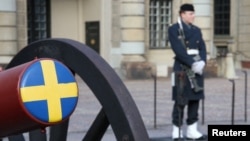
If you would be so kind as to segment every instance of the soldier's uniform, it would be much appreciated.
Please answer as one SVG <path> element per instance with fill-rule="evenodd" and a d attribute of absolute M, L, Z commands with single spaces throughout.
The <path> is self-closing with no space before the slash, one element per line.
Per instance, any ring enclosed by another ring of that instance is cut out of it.
<path fill-rule="evenodd" d="M 171 44 L 171 47 L 175 54 L 175 59 L 173 67 L 173 71 L 177 72 L 182 71 L 182 66 L 180 65 L 187 65 L 190 69 L 192 65 L 195 61 L 194 56 L 199 55 L 201 59 L 205 62 L 206 62 L 206 47 L 204 42 L 202 38 L 201 30 L 196 26 L 192 25 L 186 25 L 186 24 L 182 22 L 184 32 L 185 36 L 185 47 L 180 40 L 179 30 L 179 26 L 178 23 L 174 24 L 170 27 L 168 31 L 169 33 L 169 40 Z M 204 98 L 204 93 L 205 92 L 201 91 L 197 93 L 194 93 L 190 86 L 188 91 L 186 91 L 189 100 L 198 100 Z M 198 83 L 198 85 L 203 87 L 204 83 L 204 79 L 203 75 L 196 74 L 196 78 Z M 173 95 L 173 100 L 176 100 L 176 91 L 174 88 Z M 190 85 L 190 81 L 185 82 L 189 85 Z"/>
<path fill-rule="evenodd" d="M 183 71 L 182 65 L 184 65 L 190 68 L 191 70 L 192 64 L 196 61 L 193 56 L 199 55 L 201 60 L 205 61 L 206 63 L 206 48 L 202 35 L 200 28 L 194 25 L 188 25 L 186 24 L 182 21 L 183 30 L 185 35 L 184 44 L 181 40 L 181 36 L 179 31 L 180 27 L 178 23 L 176 23 L 169 27 L 168 33 L 171 46 L 171 47 L 175 54 L 173 69 L 173 72 L 178 72 Z M 186 76 L 185 81 L 185 95 L 188 100 L 187 105 L 187 119 L 186 121 L 187 125 L 191 125 L 198 122 L 198 115 L 199 101 L 200 99 L 204 99 L 204 90 L 198 91 L 200 92 L 195 92 L 192 88 L 192 84 L 188 78 Z M 180 112 L 177 101 L 177 87 L 173 85 L 172 98 L 175 102 L 174 107 L 173 105 L 172 120 L 173 125 L 174 125 L 180 128 L 182 126 L 183 114 L 184 107 L 182 107 L 181 113 L 178 112 Z M 195 74 L 195 77 L 197 81 L 198 85 L 204 88 L 204 76 L 199 74 Z"/>

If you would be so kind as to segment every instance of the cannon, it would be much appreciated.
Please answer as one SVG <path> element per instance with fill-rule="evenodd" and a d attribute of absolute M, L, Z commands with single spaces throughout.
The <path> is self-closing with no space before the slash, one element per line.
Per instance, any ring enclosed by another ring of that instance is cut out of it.
<path fill-rule="evenodd" d="M 70 39 L 60 38 L 53 38 L 51 39 L 45 39 L 34 42 L 25 47 L 18 53 L 14 57 L 6 67 L 6 71 L 31 61 L 35 58 L 48 58 L 57 60 L 67 66 L 73 74 L 78 74 L 83 81 L 87 84 L 102 106 L 94 121 L 81 141 L 100 141 L 108 127 L 110 125 L 117 140 L 122 141 L 149 141 L 149 137 L 138 109 L 128 90 L 120 78 L 109 64 L 97 53 L 92 49 L 84 44 Z M 50 141 L 66 141 L 67 127 L 68 122 L 66 118 L 66 122 L 60 122 L 54 126 L 47 125 L 51 127 Z M 23 141 L 22 131 L 30 130 L 30 128 L 21 125 L 17 127 L 24 130 L 20 130 L 11 135 L 9 134 L 2 134 L 2 136 L 7 135 L 11 141 Z M 43 141 L 41 135 L 35 135 L 34 140 L 37 141 Z M 35 123 L 37 126 L 31 126 L 38 129 L 41 128 L 40 124 Z M 14 130 L 12 127 L 10 130 Z"/>
<path fill-rule="evenodd" d="M 21 132 L 25 132 L 33 129 L 40 128 L 42 129 L 48 126 L 58 124 L 69 118 L 76 106 L 78 98 L 78 90 L 76 81 L 71 71 L 64 65 L 58 61 L 49 59 L 42 58 L 44 59 L 34 59 L 34 60 L 15 67 L 7 70 L 0 73 L 0 83 L 2 87 L 0 90 L 1 99 L 0 100 L 0 112 L 1 114 L 0 119 L 1 123 L 0 128 L 0 137 L 1 137 Z"/>

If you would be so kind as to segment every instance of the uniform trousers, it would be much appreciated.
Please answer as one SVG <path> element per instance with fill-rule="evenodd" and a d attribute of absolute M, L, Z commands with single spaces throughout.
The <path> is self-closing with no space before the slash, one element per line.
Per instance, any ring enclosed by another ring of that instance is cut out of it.
<path fill-rule="evenodd" d="M 185 107 L 187 107 L 187 117 L 186 121 L 187 125 L 190 125 L 198 121 L 198 114 L 199 104 L 199 100 L 189 100 L 187 104 L 188 105 L 182 106 L 178 105 L 176 101 L 175 102 L 173 107 L 172 116 L 172 122 L 175 126 L 180 127 L 181 127 L 183 123 L 183 119 Z"/>

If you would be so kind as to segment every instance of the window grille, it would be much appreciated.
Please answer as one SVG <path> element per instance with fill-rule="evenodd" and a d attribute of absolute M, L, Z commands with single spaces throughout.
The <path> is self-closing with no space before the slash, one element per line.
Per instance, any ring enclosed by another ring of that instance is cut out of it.
<path fill-rule="evenodd" d="M 44 39 L 49 37 L 50 36 L 49 11 L 49 0 L 27 0 L 28 8 L 28 43 L 30 43 L 40 39 Z"/>
<path fill-rule="evenodd" d="M 172 0 L 150 0 L 149 19 L 149 40 L 149 44 L 151 49 L 163 48 L 167 48 L 168 46 L 168 36 L 167 31 L 172 19 Z"/>
<path fill-rule="evenodd" d="M 214 0 L 214 34 L 217 35 L 230 35 L 230 0 Z"/>

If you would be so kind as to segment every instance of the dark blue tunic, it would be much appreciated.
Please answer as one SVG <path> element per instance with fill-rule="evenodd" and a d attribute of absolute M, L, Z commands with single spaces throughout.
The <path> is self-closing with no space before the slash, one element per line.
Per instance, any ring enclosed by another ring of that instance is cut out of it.
<path fill-rule="evenodd" d="M 179 28 L 179 27 L 178 23 L 176 23 L 171 26 L 170 26 L 168 31 L 168 35 L 172 50 L 174 51 L 175 55 L 175 59 L 173 67 L 173 72 L 177 72 L 182 70 L 181 64 L 183 64 L 191 68 L 192 65 L 195 61 L 193 57 L 196 55 L 189 55 L 186 50 L 193 49 L 197 49 L 199 50 L 199 54 L 202 60 L 206 63 L 206 47 L 203 39 L 202 36 L 201 30 L 197 26 L 191 25 L 187 25 L 183 23 L 182 23 L 185 36 L 185 42 L 186 48 L 182 43 L 180 39 Z M 196 93 L 191 89 L 190 81 L 188 79 L 186 80 L 187 88 L 186 87 L 185 92 L 188 96 L 189 101 L 190 100 L 196 100 L 204 98 L 204 90 Z M 198 85 L 203 87 L 204 89 L 204 76 L 202 75 L 196 74 L 196 78 L 198 82 Z M 174 85 L 173 90 L 173 100 L 176 100 L 176 88 Z"/>

